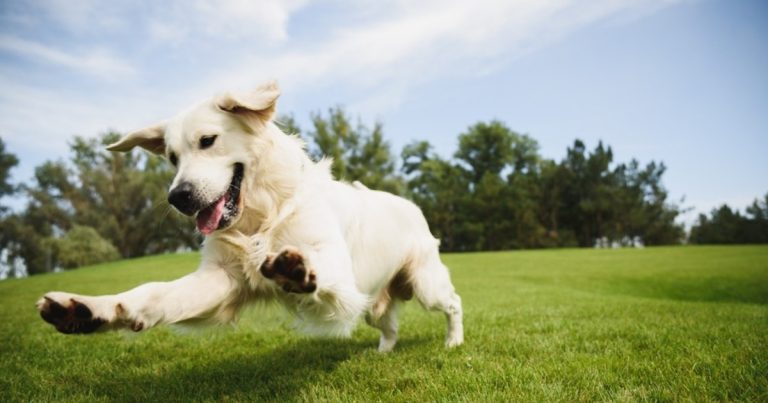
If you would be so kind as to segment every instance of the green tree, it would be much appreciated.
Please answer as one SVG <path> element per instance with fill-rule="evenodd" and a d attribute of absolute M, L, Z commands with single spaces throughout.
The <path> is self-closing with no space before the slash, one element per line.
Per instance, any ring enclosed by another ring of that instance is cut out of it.
<path fill-rule="evenodd" d="M 106 133 L 98 138 L 90 139 L 76 136 L 70 144 L 71 161 L 48 161 L 36 168 L 33 183 L 22 188 L 30 200 L 25 210 L 8 220 L 8 233 L 13 245 L 9 258 L 23 260 L 29 274 L 45 272 L 57 267 L 83 261 L 74 257 L 78 252 L 65 250 L 63 246 L 74 244 L 62 240 L 77 227 L 86 227 L 95 230 L 99 237 L 115 247 L 121 257 L 134 257 L 186 248 L 197 249 L 202 239 L 187 218 L 173 211 L 167 203 L 167 187 L 174 175 L 168 164 L 158 157 L 145 152 L 113 153 L 105 151 L 105 146 L 120 137 L 118 133 Z M 82 239 L 84 230 L 80 229 L 73 234 Z"/>
<path fill-rule="evenodd" d="M 6 258 L 5 264 L 11 269 L 10 276 L 20 276 L 24 274 L 32 275 L 51 271 L 55 266 L 55 250 L 53 237 L 44 232 L 51 227 L 45 222 L 40 222 L 42 226 L 35 226 L 28 215 L 23 213 L 10 215 L 4 218 L 2 224 L 3 243 L 5 248 Z"/>
<path fill-rule="evenodd" d="M 580 246 L 590 246 L 598 239 L 604 237 L 612 240 L 639 237 L 647 244 L 661 244 L 680 243 L 684 229 L 674 221 L 680 213 L 680 208 L 668 202 L 668 194 L 661 181 L 666 168 L 663 164 L 649 163 L 641 170 L 638 162 L 633 160 L 628 164 L 618 164 L 613 168 L 613 153 L 611 148 L 601 143 L 589 154 L 583 142 L 577 139 L 567 150 L 566 156 L 555 176 L 547 179 L 556 181 L 561 200 L 557 217 L 559 226 L 572 230 Z"/>
<path fill-rule="evenodd" d="M 690 243 L 705 244 L 737 244 L 768 243 L 768 194 L 761 200 L 756 199 L 751 205 L 747 207 L 745 215 L 725 204 L 711 211 L 709 216 L 700 213 L 697 221 L 691 229 L 689 239 Z"/>
<path fill-rule="evenodd" d="M 56 240 L 56 250 L 59 265 L 66 269 L 95 264 L 118 259 L 120 255 L 117 249 L 112 243 L 100 236 L 97 231 L 90 227 L 75 225 L 64 236 Z"/>
<path fill-rule="evenodd" d="M 132 257 L 158 253 L 184 247 L 196 249 L 202 240 L 188 219 L 177 213 L 167 203 L 167 188 L 175 174 L 167 163 L 157 156 L 141 151 L 126 153 L 112 153 L 103 150 L 105 146 L 120 137 L 118 133 L 108 133 L 97 139 L 87 139 L 77 136 L 72 143 L 74 174 L 71 178 L 71 184 L 77 184 L 66 199 L 73 206 L 74 222 L 94 228 L 113 243 L 124 257 Z"/>
<path fill-rule="evenodd" d="M 544 160 L 540 165 L 540 173 L 536 179 L 538 186 L 537 206 L 538 220 L 545 230 L 542 246 L 554 247 L 563 246 L 573 247 L 579 245 L 573 228 L 563 216 L 569 207 L 566 201 L 566 196 L 572 192 L 569 181 L 572 175 L 564 164 L 559 164 L 551 160 Z"/>
<path fill-rule="evenodd" d="M 18 165 L 18 158 L 13 154 L 6 150 L 6 146 L 1 136 L 0 139 L 0 199 L 5 196 L 11 195 L 16 191 L 16 187 L 10 183 L 10 173 L 11 169 Z M 0 215 L 7 211 L 7 207 L 1 204 L 0 205 Z"/>
<path fill-rule="evenodd" d="M 18 165 L 19 160 L 15 155 L 6 150 L 5 142 L 0 137 L 0 256 L 4 257 L 4 261 L 0 262 L 0 268 L 9 275 L 14 276 L 21 273 L 16 273 L 14 261 L 11 256 L 15 247 L 16 229 L 15 218 L 11 215 L 7 215 L 9 208 L 2 203 L 2 197 L 13 195 L 17 190 L 17 186 L 13 185 L 10 180 L 10 173 L 13 168 Z"/>
<path fill-rule="evenodd" d="M 296 120 L 292 114 L 288 114 L 286 115 L 282 115 L 277 118 L 274 121 L 283 132 L 289 135 L 295 135 L 301 137 L 301 133 L 302 131 Z"/>
<path fill-rule="evenodd" d="M 35 169 L 34 178 L 39 187 L 34 188 L 24 185 L 20 189 L 27 194 L 29 201 L 25 210 L 7 218 L 4 226 L 9 237 L 8 248 L 8 263 L 13 266 L 22 261 L 29 275 L 52 271 L 56 264 L 54 235 L 58 232 L 64 232 L 69 228 L 71 221 L 65 210 L 65 199 L 61 191 L 56 191 L 56 184 L 62 182 L 66 183 L 66 168 L 63 163 L 46 162 Z M 68 187 L 62 186 L 63 191 L 68 191 Z"/>
<path fill-rule="evenodd" d="M 746 208 L 746 214 L 749 221 L 745 237 L 752 243 L 768 243 L 768 192 L 761 200 L 759 199 L 754 200 L 752 204 Z"/>
<path fill-rule="evenodd" d="M 512 144 L 515 134 L 499 121 L 493 121 L 489 123 L 480 122 L 470 127 L 468 131 L 459 135 L 459 145 L 454 157 L 464 164 L 473 184 L 478 184 L 488 174 L 498 176 L 512 160 Z"/>
<path fill-rule="evenodd" d="M 536 179 L 539 174 L 542 159 L 538 153 L 539 147 L 537 142 L 528 136 L 518 134 L 499 121 L 492 121 L 488 123 L 481 122 L 469 127 L 467 131 L 459 135 L 458 149 L 454 155 L 469 183 L 467 191 L 468 198 L 461 215 L 465 230 L 459 235 L 466 249 L 504 249 L 543 246 L 546 232 L 537 217 L 536 200 L 540 192 Z"/>
<path fill-rule="evenodd" d="M 319 113 L 312 116 L 312 130 L 302 134 L 308 143 L 310 155 L 317 160 L 328 157 L 333 159 L 332 172 L 335 178 L 351 182 L 358 181 L 373 189 L 387 191 L 397 194 L 403 193 L 404 187 L 402 180 L 396 174 L 395 160 L 388 143 L 383 137 L 383 126 L 377 122 L 372 129 L 359 122 L 353 124 L 348 116 L 341 107 L 330 108 L 326 117 Z M 285 122 L 284 127 L 298 132 L 299 129 L 291 117 L 281 119 Z"/>
<path fill-rule="evenodd" d="M 504 245 L 504 249 L 533 248 L 557 246 L 557 241 L 547 229 L 545 222 L 540 219 L 544 194 L 541 179 L 542 166 L 536 166 L 537 172 L 529 171 L 525 173 L 516 170 L 508 176 L 504 193 L 506 197 L 501 201 L 506 203 L 509 216 L 507 219 L 510 223 L 507 230 L 510 234 L 510 242 Z"/>
<path fill-rule="evenodd" d="M 592 153 L 587 153 L 585 144 L 577 138 L 572 147 L 567 148 L 566 157 L 562 163 L 564 170 L 564 188 L 562 193 L 563 199 L 561 218 L 561 224 L 573 230 L 580 246 L 591 246 L 595 239 L 610 235 L 606 229 L 606 222 L 610 221 L 613 193 L 615 186 L 615 179 L 609 168 L 613 158 L 611 147 L 604 147 L 601 141 Z"/>
<path fill-rule="evenodd" d="M 662 163 L 658 164 L 652 161 L 644 168 L 632 182 L 637 183 L 642 193 L 641 200 L 642 205 L 641 210 L 644 217 L 639 225 L 635 217 L 635 223 L 640 229 L 640 236 L 644 239 L 645 243 L 651 245 L 678 244 L 683 239 L 684 233 L 683 226 L 674 222 L 681 213 L 681 209 L 675 204 L 668 202 L 668 192 L 662 184 L 662 177 L 666 170 L 666 166 Z"/>
<path fill-rule="evenodd" d="M 728 205 L 724 205 L 711 211 L 711 218 L 700 213 L 697 224 L 692 229 L 690 239 L 691 243 L 710 244 L 734 244 L 743 242 L 741 231 L 746 225 L 746 219 L 736 210 L 731 209 Z"/>
<path fill-rule="evenodd" d="M 469 185 L 466 174 L 462 168 L 440 157 L 432 151 L 432 147 L 426 140 L 406 145 L 402 151 L 401 155 L 403 162 L 402 167 L 408 191 L 407 196 L 420 206 L 426 217 L 434 236 L 441 240 L 441 249 L 449 251 L 467 250 L 476 246 L 466 239 L 472 236 L 466 234 L 479 234 L 482 229 L 476 224 L 464 219 L 469 201 L 468 191 Z"/>

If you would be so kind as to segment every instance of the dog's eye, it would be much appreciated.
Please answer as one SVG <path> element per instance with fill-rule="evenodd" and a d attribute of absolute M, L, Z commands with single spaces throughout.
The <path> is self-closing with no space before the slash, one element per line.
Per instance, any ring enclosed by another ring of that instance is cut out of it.
<path fill-rule="evenodd" d="M 178 159 L 175 153 L 171 152 L 169 156 L 169 159 L 171 163 L 173 166 L 177 166 L 178 160 Z"/>
<path fill-rule="evenodd" d="M 208 135 L 210 136 L 205 136 L 201 137 L 199 142 L 200 144 L 200 149 L 206 149 L 212 146 L 214 143 L 217 137 L 217 135 Z"/>

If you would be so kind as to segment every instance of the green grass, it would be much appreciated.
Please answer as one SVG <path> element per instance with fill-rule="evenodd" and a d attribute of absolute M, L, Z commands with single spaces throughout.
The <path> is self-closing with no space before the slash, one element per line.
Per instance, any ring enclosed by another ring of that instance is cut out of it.
<path fill-rule="evenodd" d="M 195 254 L 159 256 L 85 268 L 71 272 L 0 282 L 0 401 L 261 401 L 563 401 L 710 400 L 768 401 L 768 247 L 737 247 L 650 248 L 642 250 L 563 250 L 445 255 L 456 285 L 464 300 L 466 345 L 451 351 L 443 349 L 444 320 L 441 314 L 425 313 L 412 301 L 402 313 L 400 341 L 394 352 L 385 356 L 376 352 L 378 333 L 361 323 L 351 340 L 322 340 L 303 337 L 290 330 L 291 319 L 276 307 L 249 309 L 236 326 L 191 333 L 168 328 L 153 329 L 140 334 L 114 333 L 86 336 L 64 336 L 40 320 L 33 306 L 37 298 L 49 289 L 92 294 L 117 292 L 150 280 L 173 279 L 194 269 L 198 258 Z"/>

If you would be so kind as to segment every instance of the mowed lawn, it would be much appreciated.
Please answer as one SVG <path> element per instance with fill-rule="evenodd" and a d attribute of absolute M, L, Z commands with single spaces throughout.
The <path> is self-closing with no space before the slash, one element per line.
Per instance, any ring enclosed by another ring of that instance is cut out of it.
<path fill-rule="evenodd" d="M 451 351 L 443 348 L 445 322 L 441 314 L 423 312 L 416 302 L 408 303 L 401 316 L 400 342 L 393 353 L 383 355 L 376 352 L 378 333 L 362 322 L 350 340 L 311 339 L 291 331 L 291 318 L 277 307 L 256 307 L 246 312 L 238 324 L 201 332 L 164 328 L 133 334 L 123 332 L 83 336 L 64 336 L 40 320 L 33 303 L 47 290 L 97 294 L 118 292 L 146 281 L 172 279 L 195 269 L 197 254 L 169 255 L 119 262 L 68 272 L 0 282 L 0 401 L 355 401 L 561 401 L 710 400 L 768 401 L 768 247 L 737 246 L 733 247 L 678 247 L 635 250 L 555 250 L 444 255 L 465 306 L 466 344 Z"/>

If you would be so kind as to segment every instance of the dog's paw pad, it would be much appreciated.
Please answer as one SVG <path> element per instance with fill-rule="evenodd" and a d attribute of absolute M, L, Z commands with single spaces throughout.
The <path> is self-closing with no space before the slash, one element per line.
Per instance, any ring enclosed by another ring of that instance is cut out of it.
<path fill-rule="evenodd" d="M 307 268 L 303 257 L 299 251 L 293 248 L 286 248 L 275 257 L 266 261 L 261 267 L 261 271 L 264 277 L 274 280 L 284 291 L 294 293 L 311 293 L 315 291 L 317 287 L 315 274 Z"/>
<path fill-rule="evenodd" d="M 95 317 L 88 306 L 72 298 L 62 304 L 47 296 L 46 296 L 38 302 L 38 308 L 42 319 L 51 324 L 61 333 L 70 334 L 84 334 L 94 332 L 106 322 L 105 320 Z"/>

